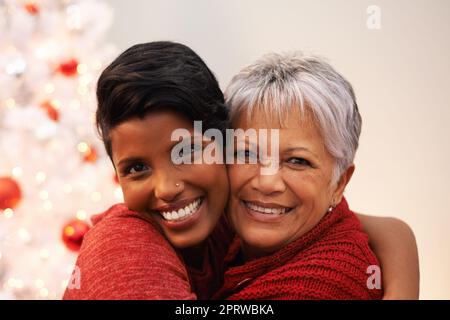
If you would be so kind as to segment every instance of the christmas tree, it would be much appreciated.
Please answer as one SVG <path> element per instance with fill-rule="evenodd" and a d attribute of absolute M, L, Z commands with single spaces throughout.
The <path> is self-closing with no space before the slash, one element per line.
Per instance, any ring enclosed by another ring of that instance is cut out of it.
<path fill-rule="evenodd" d="M 77 251 L 89 226 L 91 215 L 102 212 L 114 203 L 123 201 L 120 189 L 115 181 L 114 171 L 95 130 L 94 119 L 96 104 L 95 93 L 96 81 L 102 69 L 114 58 L 115 50 L 111 45 L 102 45 L 105 34 L 112 20 L 112 9 L 102 0 L 44 0 L 34 1 L 12 0 L 0 0 L 0 299 L 60 299 L 72 273 Z"/>

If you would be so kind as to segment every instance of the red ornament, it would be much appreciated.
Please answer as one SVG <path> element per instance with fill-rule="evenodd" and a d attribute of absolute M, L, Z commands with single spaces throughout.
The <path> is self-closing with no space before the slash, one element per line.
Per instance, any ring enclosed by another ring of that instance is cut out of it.
<path fill-rule="evenodd" d="M 96 149 L 92 146 L 88 146 L 86 151 L 83 152 L 83 158 L 84 162 L 93 163 L 98 159 L 96 158 L 98 158 Z"/>
<path fill-rule="evenodd" d="M 59 113 L 57 109 L 55 104 L 51 101 L 47 100 L 41 104 L 41 106 L 46 112 L 49 118 L 56 122 L 59 120 Z"/>
<path fill-rule="evenodd" d="M 30 2 L 25 3 L 24 6 L 25 10 L 31 15 L 37 15 L 39 12 L 39 8 L 35 2 L 30 1 Z"/>
<path fill-rule="evenodd" d="M 21 196 L 21 190 L 19 184 L 13 179 L 9 177 L 0 177 L 0 210 L 5 210 L 3 209 L 11 208 L 11 209 L 15 208 L 20 201 L 22 197 Z"/>
<path fill-rule="evenodd" d="M 67 248 L 72 251 L 78 251 L 82 244 L 85 234 L 89 231 L 90 227 L 86 222 L 79 220 L 75 219 L 66 224 L 63 228 L 62 233 L 62 240 Z"/>
<path fill-rule="evenodd" d="M 64 75 L 68 77 L 71 77 L 76 75 L 77 73 L 78 61 L 74 58 L 67 61 L 61 63 L 58 67 L 58 71 L 60 72 Z"/>

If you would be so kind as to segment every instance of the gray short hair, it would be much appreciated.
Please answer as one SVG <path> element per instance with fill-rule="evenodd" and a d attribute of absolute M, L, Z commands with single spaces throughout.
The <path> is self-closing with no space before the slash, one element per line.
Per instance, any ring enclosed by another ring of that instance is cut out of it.
<path fill-rule="evenodd" d="M 326 147 L 335 160 L 335 168 L 333 172 L 333 182 L 337 182 L 342 173 L 353 163 L 359 140 L 362 122 L 352 87 L 348 81 L 344 78 L 329 64 L 322 58 L 315 56 L 306 56 L 299 52 L 281 54 L 271 53 L 264 56 L 251 65 L 241 70 L 237 75 L 233 77 L 225 92 L 226 103 L 230 110 L 230 117 L 233 122 L 245 109 L 250 117 L 254 110 L 259 110 L 271 117 L 277 117 L 282 126 L 292 108 L 300 108 L 301 115 L 305 113 L 305 106 L 313 115 L 324 140 Z"/>

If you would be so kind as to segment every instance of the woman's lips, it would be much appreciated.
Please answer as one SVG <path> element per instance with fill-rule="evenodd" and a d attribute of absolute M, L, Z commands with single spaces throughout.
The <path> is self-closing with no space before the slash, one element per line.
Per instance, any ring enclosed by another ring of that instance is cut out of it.
<path fill-rule="evenodd" d="M 255 220 L 263 222 L 274 222 L 282 219 L 284 215 L 293 209 L 290 207 L 285 207 L 278 204 L 272 203 L 264 203 L 256 201 L 247 201 L 241 200 L 241 203 L 247 213 Z"/>
<path fill-rule="evenodd" d="M 185 229 L 191 227 L 200 217 L 204 210 L 206 199 L 203 197 L 199 197 L 181 207 L 177 210 L 167 211 L 159 211 L 158 217 L 163 225 L 170 229 L 176 230 Z"/>

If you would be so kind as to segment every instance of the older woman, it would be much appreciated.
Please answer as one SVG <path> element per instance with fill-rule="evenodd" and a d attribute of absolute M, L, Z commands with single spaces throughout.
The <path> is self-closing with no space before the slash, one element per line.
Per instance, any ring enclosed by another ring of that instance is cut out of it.
<path fill-rule="evenodd" d="M 355 168 L 353 163 L 361 129 L 361 118 L 351 85 L 325 61 L 317 57 L 308 57 L 299 53 L 287 54 L 269 54 L 243 70 L 233 78 L 225 93 L 234 129 L 279 129 L 278 154 L 271 154 L 265 159 L 258 158 L 257 163 L 233 164 L 228 167 L 231 193 L 228 210 L 230 220 L 238 235 L 233 244 L 226 259 L 228 269 L 225 275 L 223 288 L 216 294 L 216 298 L 253 299 L 381 299 L 382 291 L 376 280 L 380 280 L 378 261 L 368 244 L 368 237 L 362 230 L 358 219 L 348 206 L 343 194 Z M 253 153 L 248 141 L 244 147 L 236 151 L 236 155 L 247 160 L 261 156 Z M 263 174 L 261 168 L 274 160 L 279 161 L 278 170 L 271 174 Z"/>

